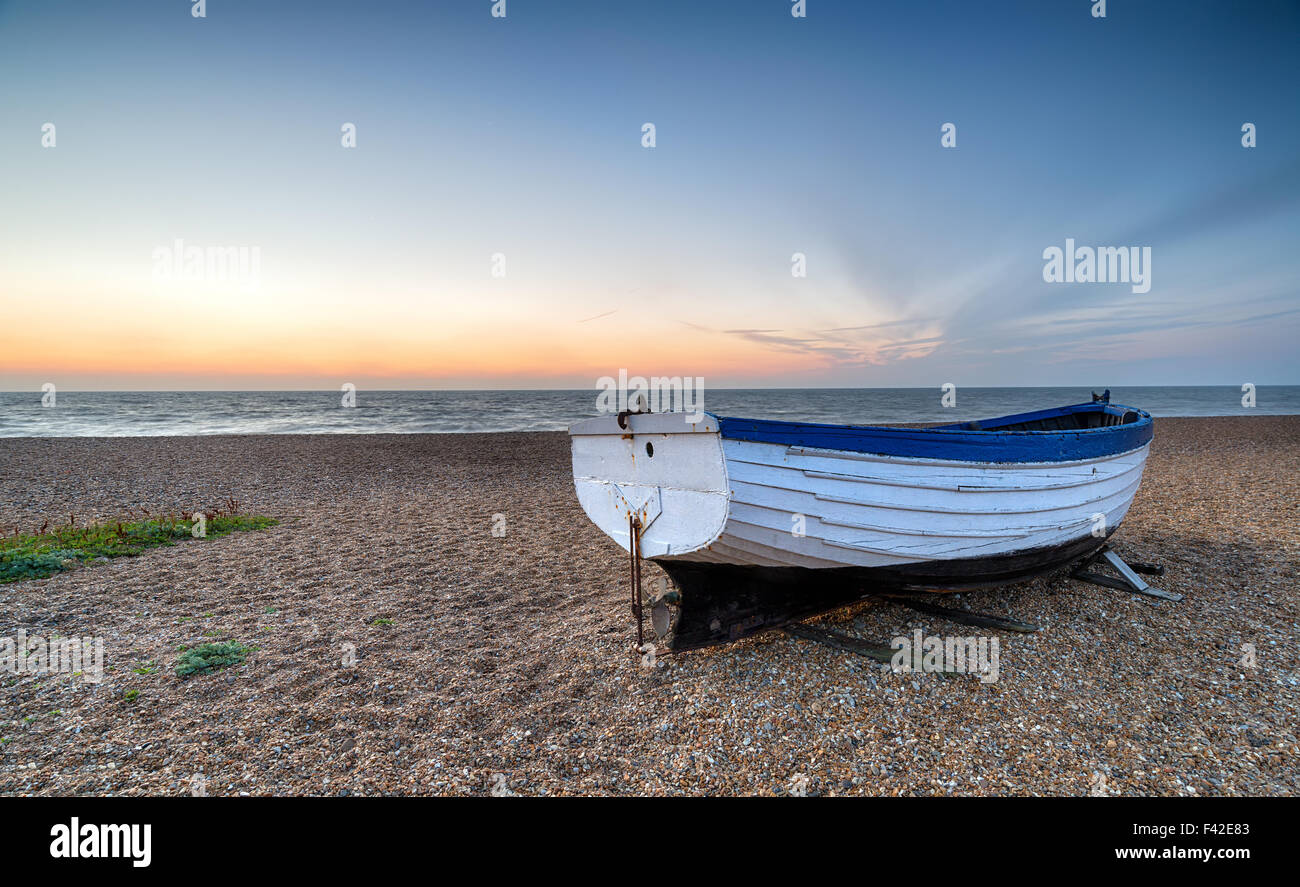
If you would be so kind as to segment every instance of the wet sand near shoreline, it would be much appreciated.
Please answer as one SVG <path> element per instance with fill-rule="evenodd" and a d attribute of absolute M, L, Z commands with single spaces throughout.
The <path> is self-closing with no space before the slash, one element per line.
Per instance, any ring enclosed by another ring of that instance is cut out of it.
<path fill-rule="evenodd" d="M 277 517 L 279 527 L 168 547 L 0 587 L 0 637 L 103 637 L 105 674 L 98 684 L 70 675 L 0 673 L 0 794 L 77 794 L 749 794 L 975 795 L 1296 795 L 1300 782 L 1300 416 L 1159 419 L 1144 481 L 1114 544 L 1127 559 L 1164 564 L 1167 573 L 1152 583 L 1187 596 L 1181 603 L 1158 602 L 1053 574 L 1008 588 L 960 595 L 962 605 L 1039 624 L 1036 635 L 1001 634 L 998 680 L 891 673 L 870 660 L 777 633 L 663 660 L 652 670 L 633 657 L 625 553 L 588 521 L 575 499 L 564 433 L 0 439 L 0 532 L 33 531 L 44 522 L 111 520 L 239 503 L 240 511 Z M 870 601 L 817 622 L 880 644 L 914 633 L 969 636 L 985 630 Z M 244 664 L 183 681 L 174 674 L 178 648 L 229 638 L 257 647 Z"/>

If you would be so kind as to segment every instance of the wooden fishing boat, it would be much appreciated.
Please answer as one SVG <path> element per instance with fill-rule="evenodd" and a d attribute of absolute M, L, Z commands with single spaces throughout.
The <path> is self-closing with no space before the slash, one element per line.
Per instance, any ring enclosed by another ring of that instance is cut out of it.
<path fill-rule="evenodd" d="M 570 428 L 575 486 L 580 503 L 593 522 L 632 555 L 634 576 L 643 557 L 662 567 L 672 584 L 653 586 L 648 601 L 637 590 L 633 609 L 647 605 L 659 646 L 680 650 L 734 640 L 883 591 L 948 591 L 1008 584 L 1069 564 L 1099 551 L 1123 520 L 1138 488 L 1154 430 L 1149 413 L 1109 402 L 1109 392 L 1091 402 L 980 421 L 923 428 L 845 426 L 668 413 L 621 413 L 578 422 Z"/>

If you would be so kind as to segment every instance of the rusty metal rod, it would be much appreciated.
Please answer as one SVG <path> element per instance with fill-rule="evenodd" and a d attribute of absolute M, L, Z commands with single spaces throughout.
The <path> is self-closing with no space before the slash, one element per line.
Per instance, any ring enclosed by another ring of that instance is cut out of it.
<path fill-rule="evenodd" d="M 637 648 L 639 652 L 644 643 L 641 592 L 641 578 L 639 536 L 640 526 L 639 521 L 634 515 L 629 515 L 629 543 L 630 565 L 632 592 L 632 611 L 636 619 L 637 633 Z"/>

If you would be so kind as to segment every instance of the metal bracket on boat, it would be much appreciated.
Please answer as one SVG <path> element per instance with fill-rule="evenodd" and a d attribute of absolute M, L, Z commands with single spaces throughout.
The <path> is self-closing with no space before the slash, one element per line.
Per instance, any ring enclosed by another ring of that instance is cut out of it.
<path fill-rule="evenodd" d="M 609 484 L 609 493 L 618 512 L 636 520 L 641 531 L 647 529 L 662 512 L 662 496 L 660 487 L 622 487 L 617 484 Z"/>
<path fill-rule="evenodd" d="M 633 395 L 628 405 L 630 408 L 618 412 L 616 416 L 616 420 L 619 427 L 624 430 L 628 430 L 627 417 L 631 415 L 642 414 L 647 414 L 651 412 L 646 396 L 643 392 L 639 392 Z"/>
<path fill-rule="evenodd" d="M 1138 575 L 1140 573 L 1159 576 L 1164 574 L 1163 566 L 1141 563 L 1126 564 L 1109 546 L 1103 546 L 1100 550 L 1088 558 L 1072 571 L 1070 575 L 1074 578 L 1100 586 L 1126 591 L 1175 602 L 1183 600 L 1183 595 L 1177 593 L 1164 591 L 1149 585 Z M 1121 578 L 1116 578 L 1092 571 L 1087 568 L 1100 560 L 1104 560 L 1118 571 Z"/>

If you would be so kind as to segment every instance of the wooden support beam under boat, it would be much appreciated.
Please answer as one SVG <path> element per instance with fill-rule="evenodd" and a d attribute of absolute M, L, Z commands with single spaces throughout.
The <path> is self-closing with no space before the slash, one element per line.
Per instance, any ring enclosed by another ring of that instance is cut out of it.
<path fill-rule="evenodd" d="M 1128 565 L 1110 546 L 1105 546 L 1083 562 L 1071 572 L 1070 577 L 1097 585 L 1179 603 L 1185 598 L 1182 594 L 1166 591 L 1150 586 L 1139 576 L 1138 572 L 1156 575 L 1163 575 L 1163 567 L 1148 564 Z M 1120 573 L 1120 578 L 1111 577 L 1088 569 L 1092 564 L 1104 559 Z"/>
<path fill-rule="evenodd" d="M 791 623 L 782 627 L 782 631 L 789 636 L 818 642 L 830 647 L 870 658 L 883 664 L 891 664 L 896 652 L 893 648 L 877 646 L 857 638 L 838 632 L 827 631 L 800 623 Z"/>
<path fill-rule="evenodd" d="M 1039 626 L 1015 619 L 963 609 L 939 606 L 909 596 L 889 594 L 879 596 L 891 602 L 900 604 L 915 611 L 944 618 L 956 623 L 1004 630 L 1021 633 L 1032 633 L 1040 630 Z"/>

